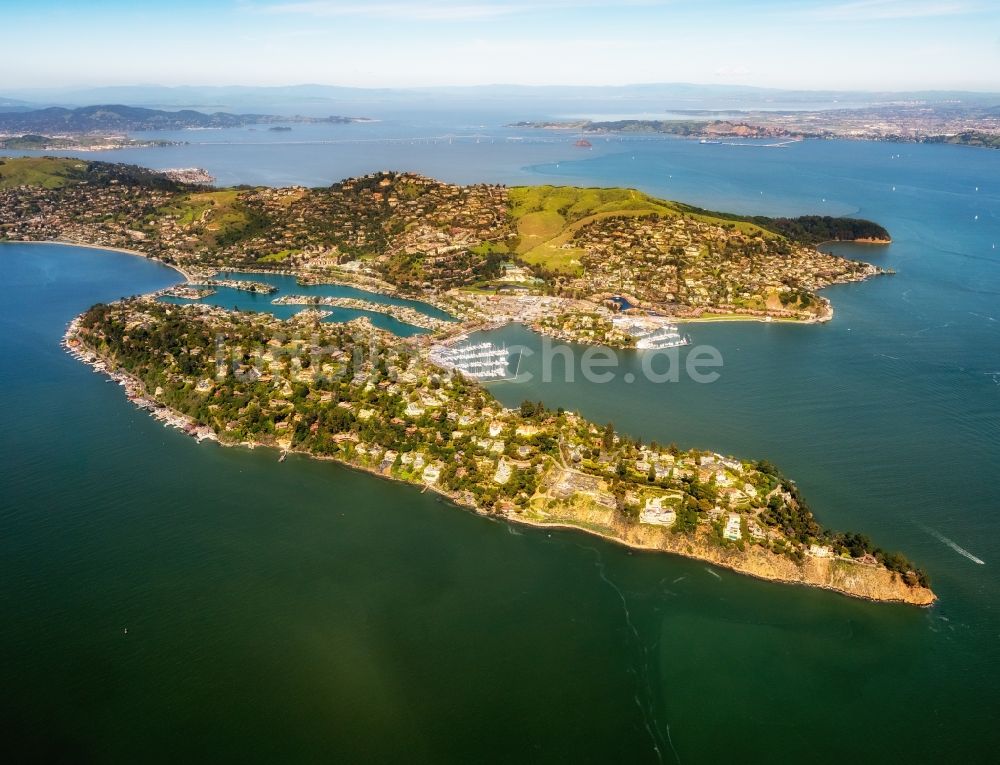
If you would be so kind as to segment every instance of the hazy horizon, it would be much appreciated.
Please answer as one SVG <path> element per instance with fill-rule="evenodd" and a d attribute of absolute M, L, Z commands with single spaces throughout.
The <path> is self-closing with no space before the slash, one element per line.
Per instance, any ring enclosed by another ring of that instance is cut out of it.
<path fill-rule="evenodd" d="M 55 88 L 65 89 L 155 83 L 167 86 L 276 86 L 302 81 L 335 83 L 340 87 L 394 89 L 505 85 L 542 86 L 632 86 L 670 82 L 801 90 L 882 92 L 928 90 L 989 92 L 1000 90 L 1000 8 L 980 0 L 834 0 L 769 0 L 751 5 L 730 0 L 662 2 L 658 0 L 545 0 L 531 4 L 514 0 L 453 0 L 346 2 L 339 0 L 282 0 L 152 3 L 140 7 L 118 0 L 85 7 L 65 0 L 40 0 L 31 4 L 14 0 L 0 15 L 9 33 L 0 54 L 0 90 Z M 44 18 L 46 53 L 40 57 L 37 36 L 30 33 Z M 79 54 L 81 41 L 103 40 L 111 29 L 115 35 Z"/>
<path fill-rule="evenodd" d="M 181 82 L 172 84 L 154 81 L 144 82 L 96 82 L 88 84 L 65 84 L 29 87 L 16 85 L 8 87 L 1 86 L 0 95 L 32 92 L 77 92 L 81 91 L 162 89 L 167 90 L 293 90 L 309 88 L 366 92 L 450 91 L 503 89 L 546 90 L 605 90 L 609 91 L 648 88 L 686 88 L 712 90 L 756 91 L 782 93 L 850 94 L 893 95 L 970 93 L 980 95 L 1000 95 L 1000 82 L 991 87 L 972 88 L 952 87 L 912 88 L 874 88 L 783 87 L 731 82 L 706 82 L 663 80 L 651 80 L 608 84 L 597 84 L 585 82 L 552 84 L 491 81 L 462 84 L 419 83 L 404 85 L 354 85 L 337 82 L 301 81 L 267 84 L 237 81 L 214 83 Z"/>

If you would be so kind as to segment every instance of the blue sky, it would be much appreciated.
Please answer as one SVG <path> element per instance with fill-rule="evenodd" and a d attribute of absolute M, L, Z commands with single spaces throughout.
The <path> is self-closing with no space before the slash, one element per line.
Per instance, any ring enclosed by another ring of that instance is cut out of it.
<path fill-rule="evenodd" d="M 462 85 L 497 83 L 542 84 L 619 84 L 649 82 L 725 83 L 796 88 L 875 89 L 953 88 L 1000 91 L 1000 2 L 996 0 L 793 0 L 451 0 L 236 0 L 110 1 L 0 0 L 4 44 L 0 48 L 0 88 L 151 83 L 277 85 L 303 83 L 366 86 Z"/>

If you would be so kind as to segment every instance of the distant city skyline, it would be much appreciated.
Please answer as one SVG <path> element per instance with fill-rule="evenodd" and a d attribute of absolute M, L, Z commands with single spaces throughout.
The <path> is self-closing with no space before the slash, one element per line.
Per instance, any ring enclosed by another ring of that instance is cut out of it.
<path fill-rule="evenodd" d="M 420 3 L 401 0 L 212 0 L 138 4 L 116 0 L 83 4 L 64 0 L 10 1 L 0 11 L 6 34 L 0 53 L 0 94 L 18 89 L 155 83 L 165 85 L 287 85 L 309 83 L 363 87 L 401 87 L 504 84 L 537 85 L 615 85 L 670 82 L 743 85 L 776 88 L 846 90 L 1000 90 L 1000 5 L 979 0 L 768 0 L 752 3 L 724 0 L 429 0 Z"/>

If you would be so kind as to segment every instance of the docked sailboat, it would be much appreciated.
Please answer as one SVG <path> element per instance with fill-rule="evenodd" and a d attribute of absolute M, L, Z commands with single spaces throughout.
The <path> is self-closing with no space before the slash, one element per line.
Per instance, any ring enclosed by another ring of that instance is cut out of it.
<path fill-rule="evenodd" d="M 676 325 L 666 324 L 647 332 L 636 335 L 636 348 L 642 350 L 652 349 L 657 350 L 684 346 L 689 343 L 689 338 L 681 334 Z"/>
<path fill-rule="evenodd" d="M 495 380 L 510 377 L 510 353 L 505 346 L 500 347 L 488 342 L 453 346 L 437 346 L 431 350 L 429 357 L 431 361 L 446 369 L 456 370 L 469 377 L 482 380 Z"/>
<path fill-rule="evenodd" d="M 635 340 L 637 349 L 644 350 L 656 350 L 672 348 L 688 345 L 690 341 L 688 337 L 680 333 L 677 326 L 666 321 L 662 317 L 644 316 L 618 316 L 612 320 L 616 327 L 630 336 Z"/>

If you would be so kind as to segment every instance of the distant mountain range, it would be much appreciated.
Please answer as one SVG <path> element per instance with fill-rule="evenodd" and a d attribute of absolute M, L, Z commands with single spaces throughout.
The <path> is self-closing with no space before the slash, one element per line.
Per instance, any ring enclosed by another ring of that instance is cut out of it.
<path fill-rule="evenodd" d="M 26 105 L 75 107 L 93 104 L 129 104 L 155 109 L 319 115 L 361 113 L 376 117 L 411 111 L 502 111 L 532 119 L 573 114 L 640 114 L 682 110 L 814 109 L 871 107 L 904 103 L 950 104 L 963 107 L 1000 105 L 1000 94 L 964 91 L 831 91 L 787 90 L 737 85 L 674 83 L 652 83 L 615 86 L 532 86 L 501 84 L 474 86 L 390 88 L 351 87 L 308 84 L 269 87 L 257 86 L 186 86 L 136 85 L 80 88 L 6 89 L 0 96 L 0 112 L 23 110 Z"/>
<path fill-rule="evenodd" d="M 236 114 L 224 112 L 206 113 L 188 109 L 174 111 L 119 105 L 98 105 L 74 108 L 54 107 L 30 110 L 0 111 L 0 132 L 13 133 L 64 133 L 119 132 L 155 130 L 171 130 L 193 128 L 227 128 L 258 124 L 297 122 L 347 123 L 363 120 L 355 117 L 331 116 L 324 117 L 282 116 L 266 114 Z"/>

